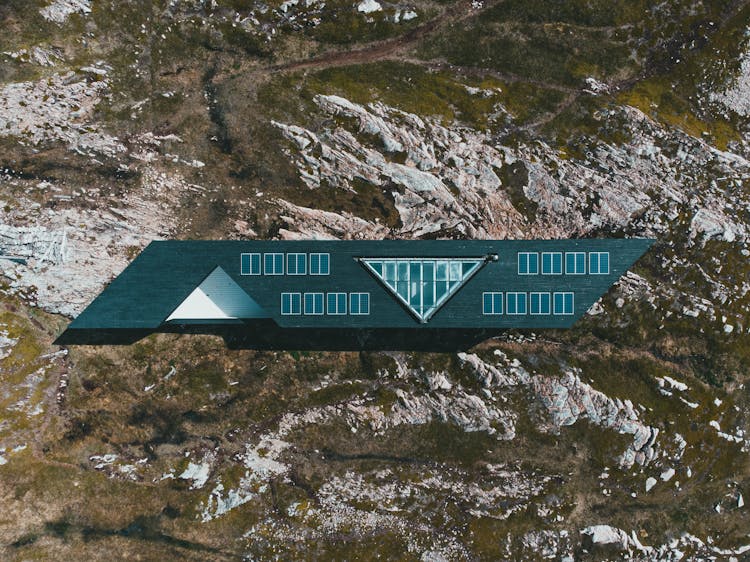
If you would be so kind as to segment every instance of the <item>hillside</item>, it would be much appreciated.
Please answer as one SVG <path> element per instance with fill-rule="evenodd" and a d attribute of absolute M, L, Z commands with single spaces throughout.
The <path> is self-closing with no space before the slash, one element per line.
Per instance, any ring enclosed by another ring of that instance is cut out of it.
<path fill-rule="evenodd" d="M 0 253 L 25 259 L 25 264 L 0 258 L 0 507 L 0 553 L 4 560 L 665 560 L 743 560 L 750 551 L 750 387 L 750 3 L 745 1 L 539 0 L 361 0 L 5 0 L 0 9 Z M 657 244 L 569 331 L 510 332 L 462 353 L 331 352 L 228 350 L 220 337 L 160 334 L 130 346 L 54 346 L 56 335 L 154 238 L 289 239 L 312 238 L 356 239 L 654 237 Z"/>

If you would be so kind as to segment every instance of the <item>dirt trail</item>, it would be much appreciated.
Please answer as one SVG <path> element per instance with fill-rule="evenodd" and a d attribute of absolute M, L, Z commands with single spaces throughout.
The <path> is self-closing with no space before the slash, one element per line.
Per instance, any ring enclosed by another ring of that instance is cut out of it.
<path fill-rule="evenodd" d="M 419 40 L 429 35 L 441 26 L 447 23 L 455 23 L 478 14 L 497 4 L 501 0 L 488 1 L 480 8 L 474 8 L 472 0 L 462 0 L 450 6 L 440 15 L 415 28 L 403 35 L 395 38 L 369 44 L 367 46 L 349 51 L 338 51 L 327 53 L 319 57 L 268 67 L 264 70 L 279 72 L 335 67 L 374 62 L 394 58 Z"/>

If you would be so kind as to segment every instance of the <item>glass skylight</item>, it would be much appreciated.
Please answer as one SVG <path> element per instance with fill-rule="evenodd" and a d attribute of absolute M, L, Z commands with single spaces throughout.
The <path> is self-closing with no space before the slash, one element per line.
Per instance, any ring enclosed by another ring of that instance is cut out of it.
<path fill-rule="evenodd" d="M 482 267 L 486 258 L 361 258 L 362 262 L 411 313 L 422 323 L 427 322 L 432 315 Z"/>

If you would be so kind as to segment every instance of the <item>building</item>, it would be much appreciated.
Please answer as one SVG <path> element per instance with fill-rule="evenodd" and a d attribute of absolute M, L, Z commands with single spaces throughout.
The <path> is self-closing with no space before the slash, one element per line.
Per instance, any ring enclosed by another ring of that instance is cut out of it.
<path fill-rule="evenodd" d="M 214 333 L 224 336 L 229 346 L 243 347 L 310 349 L 459 349 L 508 329 L 569 328 L 652 245 L 653 239 L 579 239 L 573 240 L 369 241 L 154 241 L 68 326 L 57 342 L 63 344 L 129 343 L 153 332 Z"/>

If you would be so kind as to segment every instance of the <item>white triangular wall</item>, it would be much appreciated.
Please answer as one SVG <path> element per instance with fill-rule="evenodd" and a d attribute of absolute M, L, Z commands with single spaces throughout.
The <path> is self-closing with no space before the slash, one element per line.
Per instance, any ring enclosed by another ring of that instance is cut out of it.
<path fill-rule="evenodd" d="M 180 320 L 226 320 L 246 318 L 266 318 L 270 316 L 220 267 L 216 267 L 209 275 L 170 315 L 165 321 Z"/>

